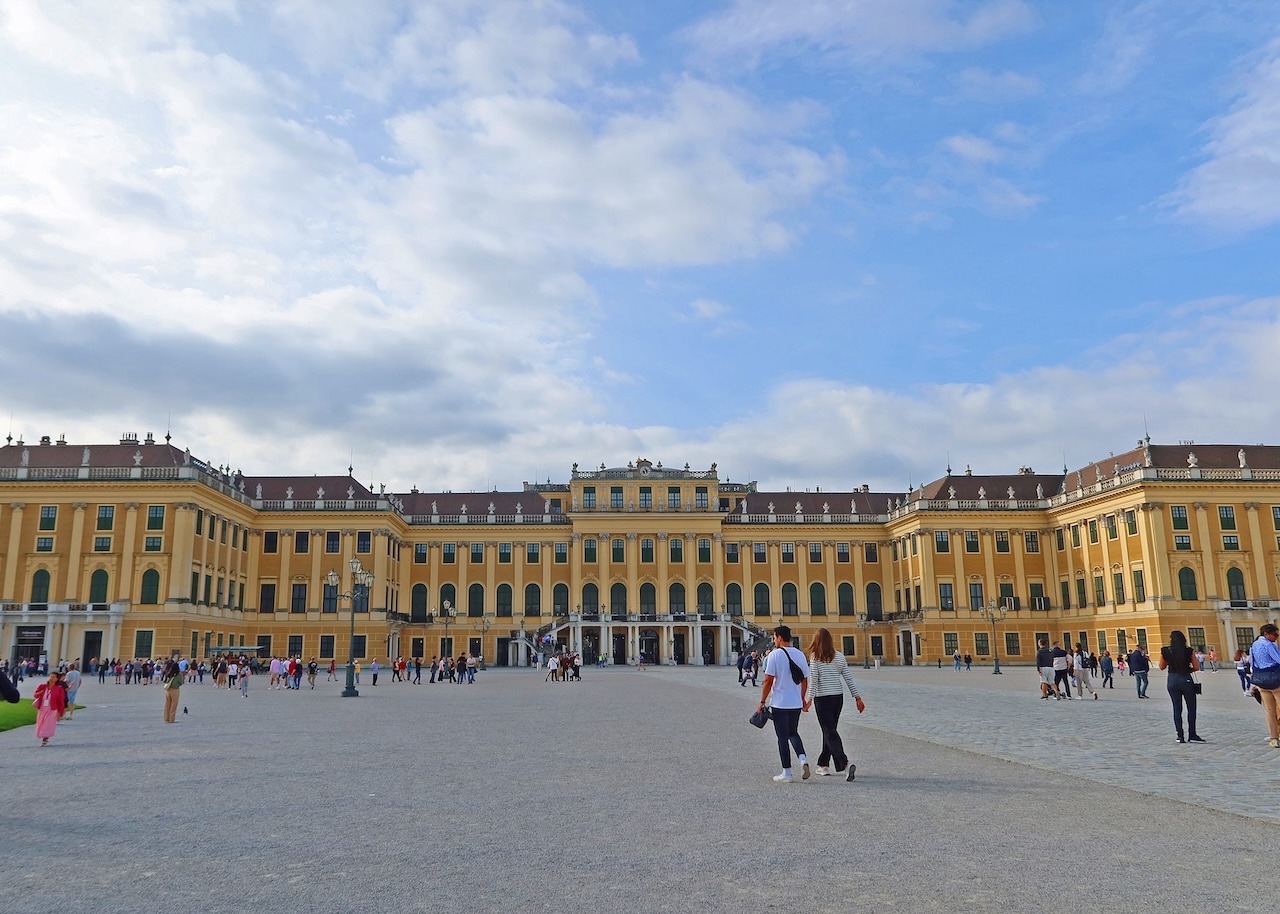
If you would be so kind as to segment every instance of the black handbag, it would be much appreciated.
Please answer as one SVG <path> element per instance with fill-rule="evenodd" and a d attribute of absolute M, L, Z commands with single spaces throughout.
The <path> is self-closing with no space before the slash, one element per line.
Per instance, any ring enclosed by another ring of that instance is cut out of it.
<path fill-rule="evenodd" d="M 749 718 L 749 722 L 752 726 L 762 729 L 771 721 L 771 712 L 769 706 L 760 706 Z"/>

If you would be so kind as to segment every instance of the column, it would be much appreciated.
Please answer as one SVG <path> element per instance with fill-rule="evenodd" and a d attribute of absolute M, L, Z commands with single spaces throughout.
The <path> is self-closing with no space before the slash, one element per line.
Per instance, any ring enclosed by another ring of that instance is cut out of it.
<path fill-rule="evenodd" d="M 22 542 L 22 523 L 25 503 L 15 502 L 10 504 L 10 529 L 8 539 L 9 546 L 6 557 L 2 592 L 6 602 L 23 602 L 23 586 L 17 579 L 17 569 L 19 546 Z"/>
<path fill-rule="evenodd" d="M 137 530 L 137 517 L 139 502 L 130 502 L 125 504 L 125 514 L 119 578 L 116 584 L 117 599 L 132 601 L 132 579 L 135 561 Z M 111 600 L 110 593 L 107 600 Z"/>
<path fill-rule="evenodd" d="M 79 602 L 79 582 L 83 550 L 85 503 L 81 502 L 73 505 L 74 512 L 67 568 L 62 577 L 62 602 Z"/>
<path fill-rule="evenodd" d="M 176 603 L 186 599 L 194 551 L 194 514 L 196 506 L 190 503 L 175 503 L 174 508 L 175 518 L 171 544 L 169 549 L 170 563 L 168 572 L 167 603 Z"/>
<path fill-rule="evenodd" d="M 1256 502 L 1246 502 L 1244 506 L 1246 510 L 1250 547 L 1254 576 L 1253 600 L 1270 599 L 1271 586 L 1274 579 L 1269 576 L 1259 518 L 1260 503 Z"/>
<path fill-rule="evenodd" d="M 1197 538 L 1199 543 L 1198 551 L 1201 561 L 1201 581 L 1203 588 L 1203 601 L 1207 603 L 1221 598 L 1218 592 L 1219 583 L 1217 571 L 1212 558 L 1212 542 L 1208 517 L 1209 504 L 1202 502 L 1194 503 Z"/>

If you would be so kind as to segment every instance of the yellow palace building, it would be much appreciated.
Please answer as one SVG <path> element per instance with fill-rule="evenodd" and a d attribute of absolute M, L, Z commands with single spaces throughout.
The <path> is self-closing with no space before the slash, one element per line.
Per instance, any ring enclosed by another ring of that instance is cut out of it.
<path fill-rule="evenodd" d="M 642 458 L 618 467 L 572 468 L 567 482 L 532 484 L 508 492 L 375 492 L 346 476 L 248 476 L 206 463 L 169 443 L 127 434 L 116 443 L 84 446 L 43 438 L 37 443 L 9 440 L 0 456 L 0 657 L 58 660 L 185 655 L 201 659 L 232 650 L 336 660 L 449 655 L 470 651 L 499 666 L 527 663 L 534 648 L 558 643 L 608 663 L 727 664 L 773 624 L 791 624 L 803 646 L 817 627 L 828 627 L 851 660 L 930 664 L 957 651 L 1009 663 L 1032 663 L 1038 637 L 1113 652 L 1163 643 L 1174 627 L 1226 657 L 1249 644 L 1280 601 L 1280 447 L 1149 443 L 1065 473 L 951 474 L 908 492 L 760 491 L 755 484 L 720 481 L 718 470 L 669 467 Z"/>

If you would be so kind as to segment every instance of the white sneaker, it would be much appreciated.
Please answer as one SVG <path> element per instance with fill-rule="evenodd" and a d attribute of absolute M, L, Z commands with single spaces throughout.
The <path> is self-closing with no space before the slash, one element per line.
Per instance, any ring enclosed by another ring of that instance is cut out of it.
<path fill-rule="evenodd" d="M 780 783 L 789 783 L 794 781 L 794 776 L 790 770 L 787 770 L 773 777 L 773 781 Z"/>
<path fill-rule="evenodd" d="M 832 771 L 829 767 L 825 766 L 816 766 L 815 773 L 819 776 L 832 776 Z"/>

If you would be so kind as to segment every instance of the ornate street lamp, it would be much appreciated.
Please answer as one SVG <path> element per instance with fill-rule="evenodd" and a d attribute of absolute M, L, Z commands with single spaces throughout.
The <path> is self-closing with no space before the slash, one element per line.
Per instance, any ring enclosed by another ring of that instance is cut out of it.
<path fill-rule="evenodd" d="M 441 615 L 445 628 L 445 640 L 448 644 L 449 650 L 448 652 L 451 656 L 453 652 L 451 641 L 449 639 L 449 627 L 452 623 L 456 613 L 452 606 L 450 601 L 445 600 L 442 605 Z"/>
<path fill-rule="evenodd" d="M 359 559 L 353 557 L 349 564 L 353 581 L 351 593 L 336 593 L 336 599 L 351 601 L 351 610 L 349 644 L 349 657 L 347 665 L 347 676 L 346 687 L 341 694 L 342 697 L 358 697 L 359 694 L 355 687 L 354 657 L 355 643 L 355 617 L 357 602 L 362 599 L 367 601 L 374 578 L 372 573 L 364 569 Z M 339 572 L 331 569 L 325 576 L 326 584 L 337 592 L 340 582 Z"/>
<path fill-rule="evenodd" d="M 864 634 L 864 640 L 866 644 L 866 649 L 864 653 L 864 658 L 863 669 L 871 669 L 871 647 L 869 631 L 871 627 L 875 624 L 875 620 L 869 619 L 867 613 L 859 613 L 857 624 Z"/>
<path fill-rule="evenodd" d="M 993 599 L 985 606 L 980 606 L 978 610 L 979 615 L 991 625 L 992 630 L 993 670 L 993 675 L 1001 675 L 1001 672 L 996 639 L 996 625 L 1005 621 L 1008 611 L 1007 607 Z"/>

